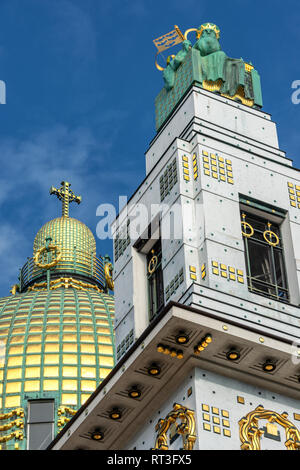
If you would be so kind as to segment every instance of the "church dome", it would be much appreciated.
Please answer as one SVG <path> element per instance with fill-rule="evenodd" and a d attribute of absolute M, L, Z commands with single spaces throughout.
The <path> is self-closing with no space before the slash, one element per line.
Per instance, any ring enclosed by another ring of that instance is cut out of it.
<path fill-rule="evenodd" d="M 113 365 L 113 328 L 114 304 L 112 296 L 88 290 L 80 291 L 72 289 L 42 290 L 0 299 L 0 344 L 5 345 L 6 355 L 2 354 L 0 378 L 3 383 L 2 397 L 4 408 L 9 408 L 23 406 L 24 396 L 36 392 L 56 391 L 56 398 L 61 405 L 80 406 L 101 380 L 103 380 Z"/>
<path fill-rule="evenodd" d="M 114 298 L 108 292 L 113 285 L 111 279 L 104 276 L 104 268 L 107 263 L 112 266 L 108 258 L 96 258 L 96 241 L 90 229 L 77 219 L 68 217 L 68 204 L 73 201 L 81 202 L 81 198 L 74 195 L 70 189 L 69 183 L 63 182 L 60 190 L 51 187 L 50 192 L 56 194 L 63 202 L 63 215 L 46 223 L 38 232 L 34 240 L 33 257 L 28 259 L 20 272 L 20 284 L 12 287 L 12 296 L 0 299 L 0 447 L 10 449 L 16 448 L 25 449 L 45 448 L 76 411 L 113 368 L 115 360 L 113 322 L 114 318 Z M 53 416 L 50 433 L 41 440 L 38 431 L 30 430 L 30 407 L 45 403 L 52 403 Z"/>
<path fill-rule="evenodd" d="M 114 302 L 112 296 L 89 289 L 82 290 L 61 288 L 56 290 L 43 290 L 26 292 L 22 294 L 0 299 L 0 382 L 2 386 L 0 390 L 0 409 L 7 412 L 20 407 L 26 411 L 28 400 L 54 398 L 56 405 L 55 427 L 57 433 L 62 423 L 58 407 L 68 407 L 77 410 L 111 370 L 114 364 L 114 337 L 113 332 Z"/>

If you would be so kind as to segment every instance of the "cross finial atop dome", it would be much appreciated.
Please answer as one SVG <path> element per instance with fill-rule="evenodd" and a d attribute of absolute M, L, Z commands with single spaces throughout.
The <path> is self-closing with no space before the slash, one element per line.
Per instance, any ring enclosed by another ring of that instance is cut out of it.
<path fill-rule="evenodd" d="M 80 204 L 82 200 L 82 196 L 76 196 L 72 190 L 70 188 L 71 184 L 68 182 L 63 181 L 61 184 L 62 185 L 60 189 L 56 189 L 53 185 L 50 189 L 50 194 L 52 195 L 53 194 L 57 196 L 60 201 L 62 201 L 62 216 L 65 217 L 69 217 L 69 204 L 74 201 L 78 204 Z"/>

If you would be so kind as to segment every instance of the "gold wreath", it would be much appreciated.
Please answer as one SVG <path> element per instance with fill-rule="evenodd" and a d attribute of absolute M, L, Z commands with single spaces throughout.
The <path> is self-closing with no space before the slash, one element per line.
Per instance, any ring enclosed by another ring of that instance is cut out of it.
<path fill-rule="evenodd" d="M 158 261 L 158 259 L 156 255 L 154 255 L 151 259 L 148 265 L 148 272 L 149 274 L 153 274 L 156 268 Z"/>
<path fill-rule="evenodd" d="M 156 68 L 160 71 L 163 71 L 164 69 L 164 67 L 160 66 L 157 61 L 157 57 L 159 53 L 158 51 L 155 56 L 155 64 Z"/>
<path fill-rule="evenodd" d="M 114 283 L 112 275 L 113 268 L 112 263 L 106 263 L 104 267 L 104 270 L 106 282 L 109 289 L 113 291 L 114 289 Z"/>
<path fill-rule="evenodd" d="M 49 245 L 48 248 L 45 246 L 39 249 L 36 253 L 33 259 L 35 264 L 39 267 L 43 269 L 49 269 L 57 265 L 61 259 L 62 254 L 58 246 L 54 245 Z M 46 251 L 56 251 L 56 258 L 54 259 L 49 263 L 41 264 L 38 260 L 41 254 L 42 254 Z"/>
<path fill-rule="evenodd" d="M 269 222 L 268 225 L 269 230 L 266 230 L 263 234 L 264 239 L 265 239 L 268 244 L 275 247 L 276 246 L 279 244 L 279 236 L 278 238 L 277 234 L 270 230 L 271 225 Z M 271 242 L 273 236 L 275 238 L 275 242 Z M 270 234 L 270 240 L 268 237 L 267 239 L 267 234 Z"/>

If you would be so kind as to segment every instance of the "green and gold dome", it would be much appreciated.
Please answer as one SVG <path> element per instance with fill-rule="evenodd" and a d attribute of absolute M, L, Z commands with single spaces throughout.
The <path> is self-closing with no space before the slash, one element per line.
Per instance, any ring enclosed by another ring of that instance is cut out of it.
<path fill-rule="evenodd" d="M 51 189 L 63 202 L 63 216 L 46 223 L 39 231 L 34 240 L 33 257 L 28 259 L 21 271 L 19 285 L 12 288 L 12 296 L 0 299 L 0 444 L 3 449 L 45 448 L 63 426 L 109 373 L 115 364 L 113 324 L 114 318 L 114 300 L 108 289 L 113 287 L 111 276 L 112 266 L 108 259 L 97 258 L 95 238 L 90 230 L 81 222 L 68 216 L 68 206 L 71 201 L 81 202 L 70 190 L 68 183 L 63 182 L 60 191 Z M 37 411 L 42 418 L 37 422 Z"/>

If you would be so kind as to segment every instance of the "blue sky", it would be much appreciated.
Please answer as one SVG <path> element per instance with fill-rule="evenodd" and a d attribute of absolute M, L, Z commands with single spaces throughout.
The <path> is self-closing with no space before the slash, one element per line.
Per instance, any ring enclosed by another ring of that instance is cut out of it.
<path fill-rule="evenodd" d="M 48 194 L 51 185 L 58 186 L 63 179 L 70 181 L 75 192 L 83 196 L 83 204 L 71 206 L 71 215 L 83 221 L 95 232 L 97 223 L 96 208 L 101 203 L 117 203 L 119 194 L 130 196 L 145 174 L 144 153 L 155 132 L 154 115 L 154 99 L 163 84 L 161 75 L 154 67 L 155 50 L 152 40 L 170 31 L 176 23 L 184 31 L 208 21 L 216 23 L 221 29 L 221 48 L 231 57 L 240 57 L 253 63 L 261 75 L 264 105 L 264 110 L 272 114 L 278 128 L 280 146 L 294 162 L 295 166 L 300 167 L 299 148 L 300 144 L 299 129 L 300 106 L 291 103 L 291 83 L 300 78 L 299 61 L 300 34 L 299 29 L 300 6 L 298 0 L 226 0 L 179 0 L 0 0 L 0 80 L 5 80 L 7 87 L 7 104 L 0 107 L 0 296 L 8 296 L 11 285 L 17 281 L 18 270 L 32 253 L 33 239 L 39 228 L 48 220 L 60 215 L 60 203 Z M 97 241 L 98 253 L 112 255 L 112 241 Z"/>

